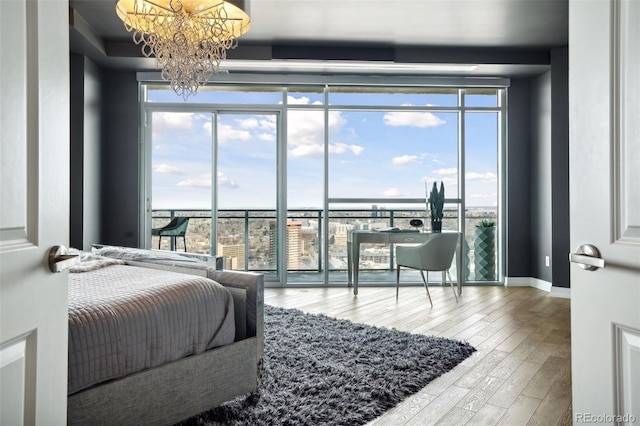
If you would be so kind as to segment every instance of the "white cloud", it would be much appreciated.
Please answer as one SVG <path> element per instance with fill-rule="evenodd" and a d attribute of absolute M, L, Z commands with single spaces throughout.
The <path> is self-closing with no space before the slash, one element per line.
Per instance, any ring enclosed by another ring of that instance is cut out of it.
<path fill-rule="evenodd" d="M 241 129 L 255 130 L 270 130 L 272 131 L 276 129 L 277 124 L 275 115 L 256 115 L 248 118 L 235 120 L 235 121 Z"/>
<path fill-rule="evenodd" d="M 406 195 L 406 191 L 402 191 L 401 189 L 394 187 L 393 188 L 389 188 L 381 192 L 381 196 L 386 197 L 397 197 L 401 196 Z"/>
<path fill-rule="evenodd" d="M 293 157 L 316 156 L 323 155 L 324 149 L 324 114 L 317 111 L 290 111 L 288 117 L 288 134 L 289 154 Z M 364 151 L 364 147 L 357 145 L 338 142 L 339 143 L 330 144 L 328 148 L 330 154 L 342 154 L 351 153 L 355 155 L 359 155 Z M 338 133 L 346 124 L 346 120 L 340 111 L 331 111 L 329 114 L 329 133 L 332 134 Z"/>
<path fill-rule="evenodd" d="M 437 165 L 441 166 L 445 164 L 443 161 L 438 158 L 438 154 L 435 154 L 426 152 L 424 153 L 420 153 L 420 159 L 423 160 L 429 160 L 433 163 Z"/>
<path fill-rule="evenodd" d="M 444 183 L 446 187 L 450 185 L 457 185 L 458 179 L 457 181 L 457 177 L 446 176 L 444 177 L 432 177 L 426 176 L 428 177 L 423 177 L 422 176 L 421 181 L 428 183 L 430 189 L 433 182 L 437 182 L 438 186 L 442 181 Z"/>
<path fill-rule="evenodd" d="M 258 128 L 260 124 L 259 123 L 258 119 L 255 117 L 250 117 L 250 118 L 239 120 L 237 120 L 237 122 L 241 128 L 248 129 Z"/>
<path fill-rule="evenodd" d="M 349 145 L 349 150 L 355 155 L 359 155 L 363 152 L 365 148 L 361 146 L 357 145 Z"/>
<path fill-rule="evenodd" d="M 415 155 L 401 155 L 403 156 L 395 157 L 391 160 L 392 164 L 397 165 L 402 165 L 410 163 L 417 161 L 419 157 Z"/>
<path fill-rule="evenodd" d="M 202 188 L 211 188 L 211 174 L 204 174 L 194 178 L 186 179 L 177 183 L 177 186 L 181 187 Z"/>
<path fill-rule="evenodd" d="M 248 141 L 252 139 L 251 132 L 247 130 L 236 128 L 226 124 L 218 124 L 218 139 L 220 144 L 225 144 L 231 141 Z"/>
<path fill-rule="evenodd" d="M 468 194 L 469 203 L 473 205 L 497 206 L 497 193 L 482 193 Z"/>
<path fill-rule="evenodd" d="M 339 143 L 335 144 L 329 144 L 329 154 L 342 154 L 348 151 L 355 155 L 360 155 L 364 151 L 364 147 L 357 145 L 350 145 L 343 143 Z"/>
<path fill-rule="evenodd" d="M 265 116 L 260 116 L 259 125 L 260 128 L 264 130 L 270 130 L 274 132 L 274 134 L 277 127 L 277 120 L 275 115 L 267 115 Z"/>
<path fill-rule="evenodd" d="M 258 133 L 256 136 L 259 140 L 267 142 L 275 142 L 276 138 L 276 135 L 273 133 L 272 132 L 266 133 L 262 132 L 264 133 Z"/>
<path fill-rule="evenodd" d="M 342 154 L 349 151 L 355 155 L 360 155 L 364 151 L 364 147 L 356 145 L 350 145 L 343 143 L 338 143 L 334 144 L 329 144 L 329 154 Z"/>
<path fill-rule="evenodd" d="M 218 124 L 218 131 L 219 143 L 225 144 L 231 141 L 250 141 L 254 139 L 269 142 L 275 142 L 275 130 L 277 125 L 275 116 L 268 116 L 254 116 L 244 119 L 236 119 L 234 125 L 224 124 Z M 202 125 L 208 136 L 212 136 L 212 123 L 209 121 Z"/>
<path fill-rule="evenodd" d="M 287 96 L 287 103 L 291 105 L 307 105 L 310 103 L 310 99 L 304 96 L 300 97 L 301 98 L 296 98 L 292 96 Z"/>
<path fill-rule="evenodd" d="M 298 98 L 292 96 L 288 96 L 287 99 L 287 103 L 290 105 L 323 105 L 323 102 L 317 100 L 311 103 L 309 98 L 304 96 L 302 96 Z"/>
<path fill-rule="evenodd" d="M 324 134 L 323 115 L 313 111 L 297 111 L 295 112 L 290 112 L 287 120 L 288 132 L 287 139 L 289 144 L 294 146 L 307 145 L 322 145 L 324 138 Z"/>
<path fill-rule="evenodd" d="M 289 150 L 289 154 L 293 157 L 317 156 L 322 156 L 324 151 L 322 145 L 318 144 L 314 145 L 298 145 L 293 148 Z"/>
<path fill-rule="evenodd" d="M 477 181 L 485 183 L 497 183 L 497 174 L 489 172 L 486 173 L 468 172 L 465 176 L 467 181 Z"/>
<path fill-rule="evenodd" d="M 446 168 L 438 169 L 433 171 L 434 174 L 439 176 L 446 175 L 456 175 L 457 173 L 457 168 L 453 167 L 455 168 Z"/>
<path fill-rule="evenodd" d="M 158 164 L 153 166 L 153 171 L 157 173 L 166 174 L 173 174 L 177 175 L 182 174 L 182 171 L 178 168 L 174 166 L 164 163 L 160 164 Z"/>
<path fill-rule="evenodd" d="M 190 113 L 159 112 L 158 112 L 154 112 L 152 116 L 154 133 L 172 129 L 177 129 L 188 130 L 192 128 L 194 114 Z"/>
<path fill-rule="evenodd" d="M 401 126 L 420 127 L 418 128 L 436 127 L 445 124 L 445 121 L 433 114 L 434 113 L 415 111 L 411 112 L 399 111 L 385 113 L 384 122 L 387 125 L 396 127 Z"/>
<path fill-rule="evenodd" d="M 493 173 L 489 172 L 486 173 L 468 172 L 465 176 L 466 181 L 472 181 L 484 183 L 497 183 L 497 175 Z M 456 176 L 457 174 L 457 168 L 442 168 L 442 169 L 433 170 L 433 174 L 437 176 Z M 429 178 L 425 177 L 423 180 L 431 179 L 432 180 L 438 180 L 438 178 Z M 445 183 L 447 178 L 445 177 Z M 457 178 L 455 181 L 457 182 Z"/>
<path fill-rule="evenodd" d="M 212 177 L 210 173 L 208 174 L 203 174 L 195 178 L 190 179 L 186 179 L 177 183 L 177 186 L 183 187 L 198 188 L 210 189 L 212 182 Z M 218 172 L 218 187 L 237 188 L 239 187 L 239 185 L 221 172 Z"/>
<path fill-rule="evenodd" d="M 323 144 L 303 145 L 296 145 L 294 148 L 289 150 L 289 152 L 292 157 L 315 156 L 321 156 L 324 152 Z M 350 152 L 355 155 L 360 155 L 364 151 L 364 147 L 357 145 L 348 145 L 343 143 L 329 144 L 329 154 L 343 154 L 347 152 Z"/>
<path fill-rule="evenodd" d="M 154 112 L 152 116 L 153 125 L 152 126 L 152 138 L 155 140 L 163 135 L 164 132 L 175 129 L 188 131 L 191 130 L 195 114 L 191 113 L 158 112 Z"/>
<path fill-rule="evenodd" d="M 218 178 L 218 187 L 236 188 L 240 187 L 239 186 L 236 182 L 232 180 L 222 172 L 218 172 L 217 174 Z"/>

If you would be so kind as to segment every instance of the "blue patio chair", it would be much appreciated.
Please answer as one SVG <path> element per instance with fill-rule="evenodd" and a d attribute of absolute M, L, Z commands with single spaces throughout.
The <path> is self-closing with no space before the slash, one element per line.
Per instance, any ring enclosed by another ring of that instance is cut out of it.
<path fill-rule="evenodd" d="M 174 217 L 167 225 L 161 228 L 152 228 L 152 236 L 158 236 L 158 249 L 160 249 L 161 241 L 162 237 L 169 237 L 173 239 L 174 247 L 177 248 L 176 243 L 177 236 L 183 238 L 184 251 L 186 252 L 186 238 L 185 236 L 188 225 L 189 219 L 188 217 Z"/>

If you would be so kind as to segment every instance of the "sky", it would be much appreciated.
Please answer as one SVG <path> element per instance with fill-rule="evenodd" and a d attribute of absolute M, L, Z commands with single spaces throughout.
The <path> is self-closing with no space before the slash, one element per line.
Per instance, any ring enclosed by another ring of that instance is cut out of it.
<path fill-rule="evenodd" d="M 410 110 L 417 106 L 455 106 L 455 95 L 364 94 L 342 93 L 330 97 L 331 106 L 362 104 L 403 106 L 408 110 L 362 110 L 350 109 L 330 110 L 328 114 L 329 152 L 328 180 L 330 198 L 423 198 L 434 182 L 444 182 L 446 197 L 457 198 L 458 113 Z M 211 209 L 212 189 L 213 132 L 217 131 L 217 154 L 218 208 L 223 209 L 276 208 L 278 115 L 266 113 L 220 113 L 214 127 L 214 114 L 207 112 L 157 112 L 152 113 L 152 209 Z M 287 203 L 289 208 L 321 208 L 323 204 L 325 116 L 319 93 L 289 93 L 287 118 Z M 497 180 L 498 120 L 496 112 L 469 112 L 465 114 L 466 129 L 466 202 L 468 207 L 497 205 Z M 196 101 L 235 104 L 240 102 L 277 104 L 282 95 L 270 93 L 203 92 Z M 163 91 L 154 96 L 153 101 L 176 101 L 170 92 Z M 479 106 L 495 103 L 495 97 L 485 96 L 472 99 Z M 320 104 L 318 109 L 308 108 Z"/>

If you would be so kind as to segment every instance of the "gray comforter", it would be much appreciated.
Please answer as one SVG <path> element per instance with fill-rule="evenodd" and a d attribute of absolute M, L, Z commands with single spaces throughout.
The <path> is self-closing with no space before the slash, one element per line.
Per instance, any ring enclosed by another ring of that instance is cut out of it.
<path fill-rule="evenodd" d="M 112 265 L 87 272 L 69 274 L 69 362 L 68 393 L 72 394 L 96 384 L 167 363 L 189 355 L 234 342 L 235 331 L 233 300 L 229 291 L 215 281 L 202 277 L 124 265 Z"/>

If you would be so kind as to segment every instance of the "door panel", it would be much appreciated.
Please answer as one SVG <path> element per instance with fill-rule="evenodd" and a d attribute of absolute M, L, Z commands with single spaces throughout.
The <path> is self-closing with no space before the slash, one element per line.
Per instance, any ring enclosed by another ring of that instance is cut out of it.
<path fill-rule="evenodd" d="M 282 267 L 279 263 L 278 235 L 283 231 L 277 225 L 279 221 L 278 204 L 282 198 L 277 189 L 281 175 L 278 170 L 278 155 L 279 119 L 278 114 L 267 112 L 251 112 L 235 113 L 199 110 L 177 112 L 163 109 L 147 111 L 151 125 L 148 158 L 150 182 L 151 228 L 163 227 L 173 216 L 186 216 L 190 218 L 186 238 L 187 252 L 212 253 L 224 256 L 226 269 L 259 271 L 271 278 L 277 277 Z M 175 249 L 171 240 L 165 237 L 160 248 Z M 158 247 L 158 238 L 147 235 L 152 247 Z"/>
<path fill-rule="evenodd" d="M 69 230 L 69 93 L 68 3 L 64 1 L 0 1 L 0 88 L 2 94 L 0 104 L 0 181 L 1 191 L 0 220 L 0 424 L 66 424 L 67 355 L 67 274 L 52 274 L 47 263 L 47 254 L 53 245 L 68 244 Z"/>
<path fill-rule="evenodd" d="M 640 159 L 640 128 L 637 120 L 640 103 L 640 85 L 638 79 L 640 56 L 638 25 L 640 21 L 640 1 L 612 0 L 589 2 L 571 0 L 570 5 L 569 91 L 570 95 L 570 178 L 571 246 L 574 251 L 582 244 L 591 244 L 598 248 L 605 263 L 604 268 L 590 271 L 573 262 L 571 267 L 573 412 L 575 423 L 588 421 L 587 415 L 600 415 L 605 422 L 631 423 L 632 416 L 640 419 L 640 365 L 638 354 L 638 339 L 640 334 L 640 239 L 637 235 L 640 207 L 640 173 L 637 169 Z"/>
<path fill-rule="evenodd" d="M 146 172 L 150 179 L 151 228 L 159 228 L 168 224 L 174 216 L 186 216 L 190 217 L 184 241 L 180 238 L 161 238 L 147 234 L 148 247 L 166 250 L 185 250 L 191 252 L 208 254 L 212 252 L 211 230 L 212 188 L 212 132 L 213 113 L 163 111 L 147 111 L 150 124 L 149 164 L 150 168 Z"/>
<path fill-rule="evenodd" d="M 218 113 L 215 129 L 215 160 L 216 204 L 218 212 L 217 229 L 217 254 L 225 256 L 226 268 L 231 269 L 258 271 L 264 273 L 271 281 L 281 272 L 280 255 L 278 244 L 282 231 L 279 226 L 278 207 L 278 136 L 279 120 L 277 114 L 244 112 L 242 113 Z"/>

